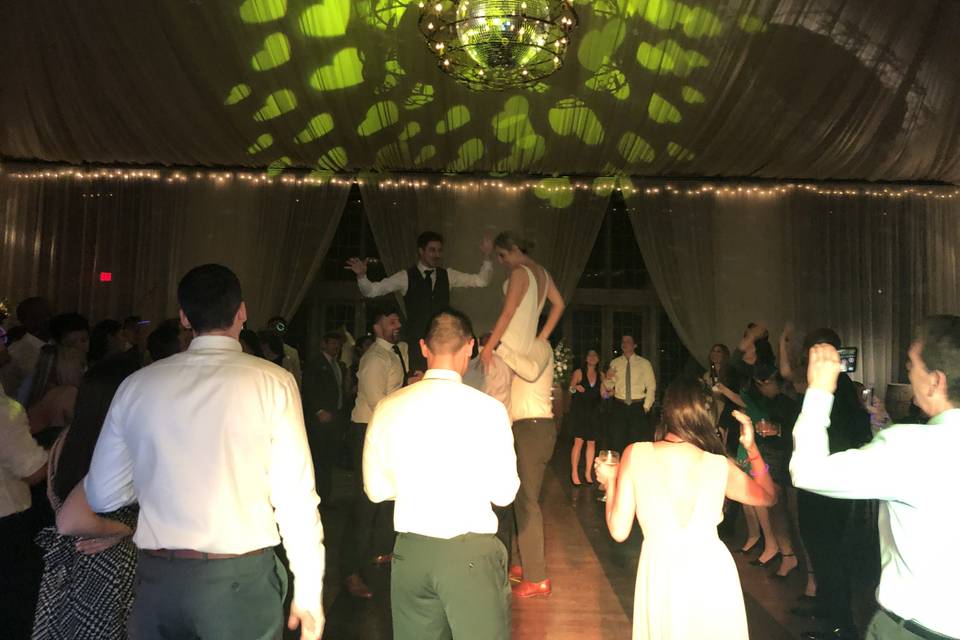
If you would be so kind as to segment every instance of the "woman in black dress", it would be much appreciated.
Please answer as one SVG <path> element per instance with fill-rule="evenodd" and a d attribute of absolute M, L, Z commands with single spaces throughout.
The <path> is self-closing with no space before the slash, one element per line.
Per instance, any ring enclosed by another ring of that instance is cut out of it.
<path fill-rule="evenodd" d="M 586 443 L 585 462 L 585 482 L 592 484 L 592 462 L 594 458 L 599 427 L 602 379 L 599 367 L 600 358 L 597 351 L 592 349 L 587 351 L 583 361 L 583 366 L 572 374 L 569 390 L 572 396 L 570 416 L 574 438 L 571 454 L 572 475 L 571 480 L 574 485 L 580 486 L 579 470 L 580 456 L 584 443 Z"/>
<path fill-rule="evenodd" d="M 44 568 L 34 623 L 33 640 L 124 640 L 126 636 L 126 621 L 132 601 L 137 551 L 129 536 L 136 524 L 138 507 L 131 505 L 99 517 L 88 510 L 83 522 L 58 522 L 62 529 L 70 531 L 74 528 L 99 531 L 105 537 L 85 539 L 58 533 L 57 527 L 48 527 L 40 531 L 37 541 L 44 553 Z M 48 470 L 48 496 L 54 511 L 58 512 L 73 490 L 83 479 L 89 469 L 94 449 L 111 401 L 122 381 L 138 367 L 130 358 L 113 356 L 99 361 L 84 376 L 80 384 L 73 421 L 52 446 Z M 70 499 L 83 498 L 82 492 Z"/>

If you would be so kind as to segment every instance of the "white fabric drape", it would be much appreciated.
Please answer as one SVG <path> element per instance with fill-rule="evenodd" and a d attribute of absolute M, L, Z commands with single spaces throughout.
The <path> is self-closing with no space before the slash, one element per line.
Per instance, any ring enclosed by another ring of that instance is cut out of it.
<path fill-rule="evenodd" d="M 704 365 L 710 345 L 719 341 L 735 347 L 748 321 L 766 322 L 775 342 L 785 322 L 795 322 L 801 340 L 803 332 L 828 325 L 838 331 L 845 344 L 860 348 L 860 368 L 854 376 L 882 392 L 887 383 L 903 379 L 905 351 L 921 318 L 928 313 L 960 313 L 960 275 L 956 267 L 960 258 L 960 203 L 954 198 L 814 194 L 802 189 L 771 195 L 754 194 L 746 190 L 726 195 L 698 192 L 699 183 L 681 185 L 670 191 L 643 185 L 627 199 L 636 236 L 658 295 L 685 346 Z M 953 188 L 924 188 L 934 194 L 947 195 Z"/>
<path fill-rule="evenodd" d="M 0 157 L 46 161 L 264 167 L 273 164 L 346 171 L 513 173 L 519 175 L 602 174 L 830 179 L 960 181 L 960 74 L 956 73 L 956 43 L 960 38 L 960 3 L 940 0 L 734 0 L 719 2 L 612 0 L 573 3 L 581 18 L 562 70 L 530 89 L 473 93 L 441 73 L 417 30 L 418 4 L 404 0 L 249 0 L 230 2 L 130 2 L 106 0 L 97 3 L 33 0 L 4 3 L 0 31 L 5 53 L 0 58 Z"/>
<path fill-rule="evenodd" d="M 563 177 L 536 181 L 537 187 L 526 188 L 527 181 L 488 179 L 497 186 L 483 186 L 484 179 L 456 178 L 439 179 L 420 176 L 399 176 L 383 177 L 365 176 L 360 183 L 365 209 L 387 273 L 412 266 L 416 260 L 416 235 L 425 230 L 435 230 L 445 235 L 445 265 L 472 274 L 482 265 L 478 244 L 484 234 L 495 235 L 502 231 L 512 231 L 535 242 L 531 256 L 549 270 L 562 294 L 569 300 L 593 247 L 609 202 L 613 180 L 603 180 L 582 184 Z M 501 284 L 508 274 L 497 264 L 491 286 L 483 289 L 456 289 L 451 292 L 451 303 L 471 316 L 478 333 L 491 329 L 502 306 Z"/>
<path fill-rule="evenodd" d="M 231 267 L 240 277 L 252 327 L 258 327 L 274 314 L 293 315 L 319 267 L 336 229 L 350 188 L 347 180 L 317 184 L 259 183 L 232 179 L 189 178 L 185 183 L 141 178 L 78 179 L 71 177 L 28 179 L 11 177 L 10 173 L 37 171 L 37 167 L 7 165 L 0 181 L 0 297 L 12 304 L 30 295 L 46 296 L 59 311 L 76 310 L 94 319 L 125 316 L 133 312 L 153 320 L 176 315 L 176 283 L 189 268 L 207 262 L 219 262 Z M 100 272 L 111 272 L 112 282 L 99 282 Z"/>

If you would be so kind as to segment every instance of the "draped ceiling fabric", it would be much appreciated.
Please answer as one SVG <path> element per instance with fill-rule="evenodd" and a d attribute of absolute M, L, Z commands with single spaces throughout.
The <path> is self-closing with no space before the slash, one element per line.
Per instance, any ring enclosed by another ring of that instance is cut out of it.
<path fill-rule="evenodd" d="M 426 180 L 415 175 L 389 177 L 363 176 L 360 187 L 365 209 L 387 274 L 406 268 L 416 262 L 416 236 L 424 230 L 434 230 L 444 234 L 445 265 L 473 274 L 481 265 L 480 238 L 508 230 L 535 243 L 530 255 L 549 271 L 566 300 L 570 299 L 591 252 L 607 209 L 614 180 L 602 179 L 583 184 L 560 178 L 537 181 L 535 188 L 523 188 L 526 181 L 515 179 L 492 180 L 498 186 L 484 186 L 483 180 L 456 178 Z M 503 304 L 502 282 L 508 277 L 505 269 L 496 265 L 492 285 L 484 289 L 453 289 L 450 302 L 471 316 L 478 335 L 492 329 Z"/>
<path fill-rule="evenodd" d="M 257 329 L 276 313 L 292 315 L 302 299 L 327 250 L 340 219 L 349 190 L 349 181 L 330 181 L 323 185 L 259 184 L 238 180 L 194 179 L 173 183 L 145 178 L 79 180 L 74 178 L 20 179 L 0 173 L 0 299 L 12 304 L 33 294 L 48 297 L 58 310 L 77 310 L 95 320 L 136 313 L 153 320 L 176 315 L 176 282 L 191 266 L 217 261 L 233 268 L 241 280 L 251 325 Z M 100 282 L 100 272 L 112 273 L 112 282 Z"/>
<path fill-rule="evenodd" d="M 787 321 L 796 324 L 798 342 L 806 331 L 826 326 L 836 329 L 846 345 L 859 347 L 860 368 L 853 377 L 883 391 L 887 383 L 903 379 L 906 350 L 922 317 L 930 313 L 960 313 L 960 205 L 954 188 L 927 187 L 933 194 L 953 194 L 951 198 L 908 196 L 826 195 L 799 189 L 769 196 L 747 192 L 725 195 L 689 193 L 682 187 L 654 194 L 642 187 L 628 198 L 628 208 L 638 241 L 662 304 L 684 343 L 703 365 L 713 342 L 736 346 L 748 322 L 755 321 L 768 325 L 774 345 Z M 850 184 L 834 185 L 839 190 L 852 189 Z"/>
<path fill-rule="evenodd" d="M 565 66 L 531 89 L 486 93 L 469 92 L 439 71 L 417 30 L 417 3 L 401 0 L 263 0 L 152 2 L 38 0 L 6 3 L 1 28 L 0 157 L 78 163 L 139 163 L 193 166 L 297 167 L 336 171 L 362 170 L 570 175 L 719 176 L 803 179 L 960 180 L 960 75 L 955 73 L 956 43 L 960 37 L 960 3 L 947 0 L 730 0 L 580 0 L 573 3 L 581 18 Z"/>

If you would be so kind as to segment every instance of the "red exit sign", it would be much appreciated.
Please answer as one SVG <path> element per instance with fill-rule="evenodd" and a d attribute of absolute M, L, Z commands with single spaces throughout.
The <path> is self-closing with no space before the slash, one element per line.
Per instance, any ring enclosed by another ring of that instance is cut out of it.
<path fill-rule="evenodd" d="M 112 282 L 112 272 L 104 271 L 99 273 L 99 282 Z"/>

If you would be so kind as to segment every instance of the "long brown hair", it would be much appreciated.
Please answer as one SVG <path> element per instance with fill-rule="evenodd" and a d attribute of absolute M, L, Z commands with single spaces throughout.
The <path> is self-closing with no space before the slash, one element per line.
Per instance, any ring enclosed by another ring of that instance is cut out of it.
<path fill-rule="evenodd" d="M 661 421 L 657 428 L 655 436 L 656 441 L 664 440 L 667 434 L 671 434 L 710 453 L 725 455 L 724 448 L 715 428 L 712 408 L 713 398 L 701 382 L 695 379 L 681 378 L 670 384 L 665 394 Z"/>

